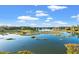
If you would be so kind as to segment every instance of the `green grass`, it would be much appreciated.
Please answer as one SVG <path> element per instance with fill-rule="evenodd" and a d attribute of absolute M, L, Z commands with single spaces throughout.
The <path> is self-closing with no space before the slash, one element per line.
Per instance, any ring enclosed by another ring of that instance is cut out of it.
<path fill-rule="evenodd" d="M 23 51 L 11 52 L 0 52 L 0 54 L 32 54 L 32 52 L 27 50 L 21 50 Z"/>

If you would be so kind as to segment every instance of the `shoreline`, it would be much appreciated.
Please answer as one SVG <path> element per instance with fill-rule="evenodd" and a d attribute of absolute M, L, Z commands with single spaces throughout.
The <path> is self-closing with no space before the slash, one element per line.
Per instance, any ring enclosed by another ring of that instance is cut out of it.
<path fill-rule="evenodd" d="M 0 39 L 6 39 L 11 38 L 20 37 L 24 37 L 22 36 L 17 34 L 13 34 L 1 35 L 0 33 Z"/>

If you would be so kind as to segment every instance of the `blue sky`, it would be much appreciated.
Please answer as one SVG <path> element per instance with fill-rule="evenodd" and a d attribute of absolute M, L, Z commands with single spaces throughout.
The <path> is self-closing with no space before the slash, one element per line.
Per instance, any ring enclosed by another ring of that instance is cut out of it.
<path fill-rule="evenodd" d="M 0 5 L 0 26 L 4 25 L 13 26 L 24 26 L 39 27 L 45 27 L 60 26 L 68 26 L 75 25 L 79 24 L 79 6 L 77 5 Z"/>

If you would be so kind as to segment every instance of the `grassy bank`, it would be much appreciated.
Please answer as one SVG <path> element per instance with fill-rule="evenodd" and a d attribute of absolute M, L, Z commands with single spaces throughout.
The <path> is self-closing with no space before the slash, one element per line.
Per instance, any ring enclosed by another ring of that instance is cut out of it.
<path fill-rule="evenodd" d="M 32 52 L 27 50 L 21 50 L 23 51 L 11 52 L 0 52 L 0 54 L 32 54 Z"/>
<path fill-rule="evenodd" d="M 67 54 L 79 54 L 79 44 L 65 44 L 65 46 L 67 49 Z"/>

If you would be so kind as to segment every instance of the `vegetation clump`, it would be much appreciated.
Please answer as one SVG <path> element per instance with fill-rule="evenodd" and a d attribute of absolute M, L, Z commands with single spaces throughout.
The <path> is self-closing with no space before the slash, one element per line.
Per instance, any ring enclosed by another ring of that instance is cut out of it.
<path fill-rule="evenodd" d="M 79 44 L 65 44 L 65 46 L 67 49 L 67 54 L 79 54 Z"/>
<path fill-rule="evenodd" d="M 11 52 L 0 52 L 0 54 L 11 54 Z"/>
<path fill-rule="evenodd" d="M 33 38 L 37 38 L 34 36 L 30 37 Z"/>
<path fill-rule="evenodd" d="M 17 54 L 32 54 L 32 52 L 27 50 L 22 50 L 24 51 L 18 51 Z"/>
<path fill-rule="evenodd" d="M 32 52 L 27 50 L 23 50 L 23 51 L 11 52 L 0 52 L 0 54 L 32 54 Z"/>
<path fill-rule="evenodd" d="M 12 38 L 8 38 L 5 40 L 15 40 Z"/>

